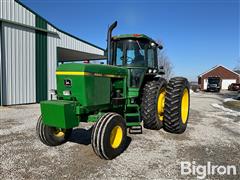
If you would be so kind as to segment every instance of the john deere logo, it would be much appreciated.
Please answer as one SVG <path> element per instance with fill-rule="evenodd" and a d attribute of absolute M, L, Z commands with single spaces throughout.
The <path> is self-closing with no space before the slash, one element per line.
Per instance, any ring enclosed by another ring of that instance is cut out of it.
<path fill-rule="evenodd" d="M 64 85 L 68 87 L 71 87 L 72 85 L 72 81 L 69 79 L 65 79 L 64 81 Z"/>

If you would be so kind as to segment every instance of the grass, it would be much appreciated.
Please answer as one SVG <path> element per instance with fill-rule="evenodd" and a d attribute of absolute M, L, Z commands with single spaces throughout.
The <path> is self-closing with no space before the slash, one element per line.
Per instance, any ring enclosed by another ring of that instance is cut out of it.
<path fill-rule="evenodd" d="M 223 105 L 227 108 L 234 109 L 232 110 L 240 111 L 240 101 L 226 101 L 228 102 L 224 102 Z"/>

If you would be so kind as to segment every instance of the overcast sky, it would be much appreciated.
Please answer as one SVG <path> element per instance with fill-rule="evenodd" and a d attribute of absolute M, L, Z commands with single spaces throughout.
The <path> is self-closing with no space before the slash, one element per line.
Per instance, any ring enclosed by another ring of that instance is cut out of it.
<path fill-rule="evenodd" d="M 155 39 L 160 39 L 164 44 L 164 50 L 171 60 L 174 66 L 174 74 L 178 76 L 184 76 L 194 80 L 201 73 L 218 64 L 222 64 L 231 69 L 235 67 L 240 61 L 240 39 L 239 35 L 240 27 L 240 0 L 181 0 L 135 0 L 101 1 L 91 0 L 87 1 L 75 0 L 20 0 L 26 5 L 35 11 L 61 29 L 103 48 L 106 48 L 106 38 L 107 28 L 113 21 L 118 20 L 118 27 L 114 30 L 113 34 L 137 33 L 143 33 Z"/>

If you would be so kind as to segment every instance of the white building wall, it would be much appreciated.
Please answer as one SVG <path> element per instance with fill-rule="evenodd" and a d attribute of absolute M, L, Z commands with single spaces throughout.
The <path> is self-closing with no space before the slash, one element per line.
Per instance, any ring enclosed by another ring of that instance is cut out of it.
<path fill-rule="evenodd" d="M 19 104 L 32 103 L 36 102 L 36 85 L 35 81 L 36 77 L 35 64 L 35 31 L 14 25 L 3 23 L 3 32 L 4 40 L 3 38 L 4 48 L 4 57 L 3 68 L 5 72 L 3 78 L 3 85 L 4 87 L 2 92 L 4 97 L 3 102 L 4 105 Z"/>
<path fill-rule="evenodd" d="M 55 73 L 57 66 L 57 47 L 60 47 L 74 50 L 91 53 L 95 54 L 104 55 L 104 51 L 100 49 L 90 45 L 84 42 L 78 40 L 59 31 L 50 25 L 48 23 L 48 30 L 51 31 L 58 33 L 59 36 L 52 35 L 48 35 L 48 82 L 48 89 L 56 89 L 56 78 Z M 50 93 L 49 96 L 50 98 Z"/>
<path fill-rule="evenodd" d="M 18 104 L 29 103 L 34 103 L 36 98 L 35 75 L 35 31 L 18 26 L 6 23 L 2 23 L 3 44 L 3 54 L 4 58 L 2 60 L 3 67 L 2 68 L 3 72 L 2 83 L 3 86 L 2 91 L 2 101 L 4 105 Z M 35 15 L 14 0 L 0 0 L 0 18 L 6 20 L 12 21 L 18 23 L 24 24 L 30 26 L 35 26 Z"/>
<path fill-rule="evenodd" d="M 55 73 L 57 65 L 57 51 L 56 49 L 57 45 L 58 37 L 52 35 L 48 35 L 47 44 L 47 48 L 48 68 L 48 90 L 52 89 L 56 89 L 56 77 Z M 48 92 L 48 96 L 50 96 L 49 94 Z"/>
<path fill-rule="evenodd" d="M 233 83 L 236 83 L 236 79 L 223 79 L 222 82 L 222 89 L 226 89 L 225 90 L 229 88 L 227 87 Z"/>
<path fill-rule="evenodd" d="M 2 62 L 3 66 L 2 68 L 4 76 L 1 79 L 3 87 L 2 95 L 3 97 L 2 101 L 4 105 L 32 103 L 36 103 L 36 59 L 35 30 L 14 25 L 7 23 L 2 23 L 3 35 L 3 56 Z M 56 88 L 55 72 L 57 64 L 57 47 L 61 47 L 80 51 L 102 55 L 105 53 L 102 50 L 65 34 L 48 24 L 48 30 L 58 33 L 58 36 L 50 33 L 48 33 L 48 53 L 47 57 L 48 63 L 48 90 Z M 0 19 L 2 19 L 35 27 L 35 14 L 30 11 L 14 0 L 0 0 Z"/>
<path fill-rule="evenodd" d="M 203 83 L 204 82 L 203 88 L 204 87 L 203 91 L 204 90 L 207 90 L 208 79 L 204 79 Z"/>
<path fill-rule="evenodd" d="M 16 22 L 31 26 L 35 26 L 35 15 L 29 11 L 25 8 L 20 5 L 20 4 L 13 0 L 0 0 L 0 18 L 3 19 Z"/>

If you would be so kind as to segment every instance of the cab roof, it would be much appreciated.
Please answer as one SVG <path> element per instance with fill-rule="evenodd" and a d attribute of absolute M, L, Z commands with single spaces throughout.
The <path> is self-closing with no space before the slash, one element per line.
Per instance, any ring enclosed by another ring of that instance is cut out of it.
<path fill-rule="evenodd" d="M 155 41 L 151 38 L 146 35 L 142 34 L 123 34 L 121 35 L 114 36 L 112 37 L 114 40 L 125 39 L 146 39 L 150 41 L 151 42 L 153 42 L 157 44 L 156 41 Z"/>

